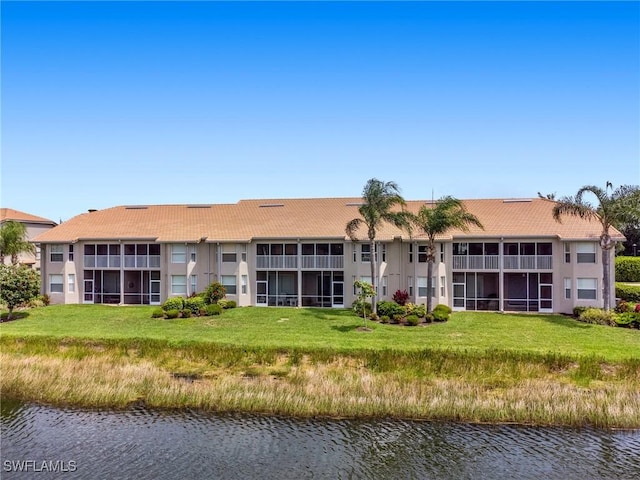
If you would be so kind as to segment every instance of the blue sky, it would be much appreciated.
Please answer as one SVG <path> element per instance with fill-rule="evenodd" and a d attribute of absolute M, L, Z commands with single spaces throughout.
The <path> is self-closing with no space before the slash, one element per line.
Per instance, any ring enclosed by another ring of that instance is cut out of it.
<path fill-rule="evenodd" d="M 571 195 L 584 184 L 640 184 L 640 2 L 589 2 L 397 2 L 255 2 L 1 2 L 2 205 L 59 221 L 91 209 L 127 204 L 186 203 L 232 203 L 245 198 L 359 196 L 367 178 L 397 181 L 407 200 L 453 195 L 459 198 L 533 197 L 539 192 Z"/>

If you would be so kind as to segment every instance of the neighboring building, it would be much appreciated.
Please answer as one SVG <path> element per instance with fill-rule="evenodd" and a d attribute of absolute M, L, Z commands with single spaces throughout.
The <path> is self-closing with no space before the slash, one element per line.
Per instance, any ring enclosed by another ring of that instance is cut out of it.
<path fill-rule="evenodd" d="M 363 228 L 361 242 L 352 242 L 345 234 L 346 223 L 357 216 L 361 198 L 327 198 L 319 199 L 244 200 L 234 204 L 204 205 L 153 205 L 121 206 L 82 214 L 35 238 L 43 246 L 43 293 L 49 294 L 53 303 L 159 304 L 169 297 L 201 292 L 213 280 L 225 285 L 228 297 L 242 306 L 304 306 L 347 307 L 356 299 L 353 284 L 356 279 L 370 280 L 370 247 Z M 602 306 L 602 254 L 599 246 L 600 224 L 568 216 L 560 224 L 552 218 L 553 201 L 537 198 L 466 200 L 463 205 L 480 219 L 485 230 L 473 227 L 469 232 L 453 231 L 438 238 L 438 257 L 434 267 L 433 290 L 427 293 L 426 239 L 385 224 L 378 234 L 379 298 L 390 300 L 396 290 L 407 290 L 413 303 L 425 303 L 427 295 L 457 310 L 484 310 L 570 313 L 575 305 Z M 406 208 L 415 211 L 427 201 L 409 201 Z M 615 230 L 613 239 L 620 242 L 625 238 Z"/>
<path fill-rule="evenodd" d="M 27 240 L 31 240 L 42 233 L 51 229 L 58 224 L 48 219 L 9 208 L 0 208 L 0 226 L 8 221 L 15 221 L 25 225 L 27 233 Z M 35 254 L 29 253 L 21 253 L 18 258 L 20 264 L 28 265 L 37 270 L 40 270 L 40 248 L 37 244 Z M 11 256 L 5 256 L 4 263 L 7 264 L 11 263 Z"/>

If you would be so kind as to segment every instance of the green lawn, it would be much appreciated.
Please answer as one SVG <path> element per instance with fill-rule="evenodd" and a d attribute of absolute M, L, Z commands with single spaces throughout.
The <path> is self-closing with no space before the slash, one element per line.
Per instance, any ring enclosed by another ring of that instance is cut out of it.
<path fill-rule="evenodd" d="M 453 313 L 449 322 L 415 327 L 379 324 L 368 321 L 371 332 L 357 331 L 364 321 L 348 310 L 245 307 L 225 311 L 222 316 L 214 317 L 168 320 L 151 318 L 152 307 L 88 305 L 57 305 L 24 312 L 22 318 L 0 325 L 0 335 L 8 341 L 10 337 L 43 336 L 60 338 L 71 337 L 96 340 L 146 338 L 164 340 L 176 345 L 194 342 L 211 342 L 251 347 L 304 348 L 317 349 L 330 348 L 338 351 L 368 349 L 392 349 L 402 351 L 421 349 L 504 350 L 563 354 L 573 356 L 596 355 L 610 361 L 640 357 L 640 331 L 580 323 L 567 317 L 556 315 L 511 314 L 464 312 Z"/>

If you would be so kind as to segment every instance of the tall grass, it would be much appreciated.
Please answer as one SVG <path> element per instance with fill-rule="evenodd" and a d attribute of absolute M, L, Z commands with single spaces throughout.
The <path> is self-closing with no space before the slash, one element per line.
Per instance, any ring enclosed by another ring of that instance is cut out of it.
<path fill-rule="evenodd" d="M 123 407 L 137 401 L 158 408 L 197 408 L 220 411 L 247 411 L 302 416 L 386 416 L 478 422 L 513 422 L 531 424 L 593 425 L 600 427 L 640 428 L 640 360 L 633 359 L 609 362 L 599 357 L 492 350 L 488 352 L 455 350 L 424 349 L 417 351 L 377 350 L 290 349 L 202 344 L 175 344 L 162 340 L 138 340 L 113 339 L 102 341 L 32 337 L 20 339 L 2 337 L 0 341 L 2 373 L 0 385 L 3 396 L 56 404 L 69 404 L 88 407 Z"/>

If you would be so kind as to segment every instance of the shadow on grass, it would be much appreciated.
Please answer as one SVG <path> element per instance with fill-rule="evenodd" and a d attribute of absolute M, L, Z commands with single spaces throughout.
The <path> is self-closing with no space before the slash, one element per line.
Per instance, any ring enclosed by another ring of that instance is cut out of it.
<path fill-rule="evenodd" d="M 357 330 L 359 328 L 363 326 L 361 325 L 345 325 L 341 326 L 331 326 L 331 329 L 334 330 L 341 332 L 346 333 Z"/>
<path fill-rule="evenodd" d="M 28 317 L 30 315 L 29 312 L 25 311 L 14 311 L 11 319 L 8 319 L 8 312 L 3 312 L 0 316 L 0 323 L 10 322 Z"/>
<path fill-rule="evenodd" d="M 308 317 L 312 317 L 318 319 L 325 319 L 348 318 L 355 318 L 355 315 L 353 311 L 349 309 L 327 308 L 302 308 L 300 311 L 302 316 Z"/>

